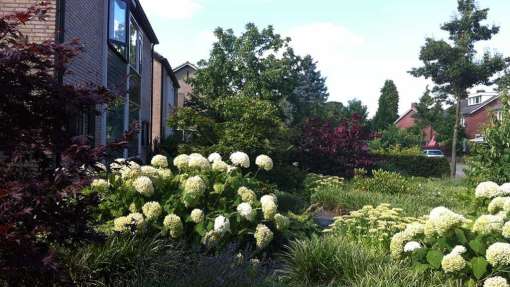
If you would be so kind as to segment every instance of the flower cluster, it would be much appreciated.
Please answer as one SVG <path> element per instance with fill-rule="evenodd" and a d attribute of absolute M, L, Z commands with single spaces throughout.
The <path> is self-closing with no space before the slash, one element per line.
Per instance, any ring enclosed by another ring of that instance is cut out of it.
<path fill-rule="evenodd" d="M 478 198 L 482 198 L 491 199 L 498 196 L 503 195 L 503 193 L 498 184 L 495 183 L 490 181 L 486 181 L 488 182 L 483 182 L 478 185 L 475 190 L 475 197 Z"/>
<path fill-rule="evenodd" d="M 509 266 L 510 264 L 510 245 L 509 243 L 497 242 L 488 247 L 487 251 L 486 252 L 486 256 L 487 262 L 489 262 L 492 266 L 496 267 L 503 266 Z"/>
<path fill-rule="evenodd" d="M 268 171 L 272 170 L 273 166 L 273 162 L 271 158 L 269 156 L 265 155 L 260 155 L 256 158 L 255 163 L 259 168 L 260 168 L 266 171 Z"/>
<path fill-rule="evenodd" d="M 439 236 L 443 235 L 447 232 L 468 222 L 463 216 L 452 211 L 445 207 L 435 207 L 430 213 L 428 219 L 425 224 L 425 234 L 427 237 L 431 237 L 437 234 Z"/>
<path fill-rule="evenodd" d="M 498 276 L 494 276 L 496 277 L 492 277 L 485 280 L 483 287 L 508 287 L 510 286 L 505 278 Z"/>
<path fill-rule="evenodd" d="M 172 168 L 165 156 L 157 155 L 152 158 L 151 165 L 141 166 L 133 162 L 120 160 L 112 164 L 116 169 L 109 193 L 103 191 L 100 205 L 108 207 L 113 220 L 107 226 L 113 222 L 113 231 L 125 233 L 141 231 L 148 232 L 156 231 L 175 239 L 183 239 L 192 242 L 202 242 L 207 248 L 220 248 L 230 240 L 235 240 L 244 244 L 255 244 L 258 249 L 266 248 L 272 241 L 275 233 L 286 231 L 291 223 L 289 218 L 278 212 L 277 197 L 273 194 L 263 195 L 260 199 L 254 190 L 260 189 L 267 193 L 268 185 L 255 179 L 250 173 L 243 174 L 242 168 L 250 168 L 250 158 L 244 152 L 235 152 L 230 157 L 229 163 L 223 161 L 220 154 L 212 153 L 207 158 L 197 153 L 177 155 L 174 159 Z M 270 171 L 273 167 L 272 158 L 261 154 L 254 162 L 261 170 Z M 91 190 L 105 189 L 110 184 L 105 179 L 98 179 L 91 185 Z M 119 216 L 127 210 L 131 213 L 125 216 Z M 246 236 L 253 236 L 254 240 L 249 240 Z M 175 166 L 177 174 L 171 172 Z"/>
<path fill-rule="evenodd" d="M 103 191 L 103 192 L 107 190 L 110 186 L 109 182 L 103 179 L 94 179 L 91 184 L 91 186 L 94 190 Z"/>
<path fill-rule="evenodd" d="M 441 262 L 441 266 L 443 270 L 447 273 L 459 272 L 460 271 L 466 267 L 466 262 L 464 258 L 460 254 L 451 252 L 453 253 L 448 254 L 444 256 Z"/>
<path fill-rule="evenodd" d="M 488 235 L 492 233 L 501 233 L 504 224 L 504 220 L 501 216 L 497 215 L 482 215 L 475 221 L 473 226 L 472 229 L 473 232 L 483 235 Z"/>
<path fill-rule="evenodd" d="M 376 243 L 387 243 L 391 236 L 397 232 L 403 231 L 408 223 L 414 222 L 418 220 L 418 218 L 401 216 L 402 210 L 398 208 L 393 208 L 388 204 L 381 204 L 380 206 L 374 207 L 370 205 L 364 206 L 361 210 L 354 211 L 347 215 L 336 217 L 334 222 L 326 232 L 337 231 L 357 239 L 368 239 L 373 241 Z"/>

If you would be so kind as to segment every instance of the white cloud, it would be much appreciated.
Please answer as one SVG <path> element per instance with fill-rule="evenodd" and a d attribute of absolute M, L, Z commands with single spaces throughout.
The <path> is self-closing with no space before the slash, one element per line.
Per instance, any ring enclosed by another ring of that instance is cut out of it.
<path fill-rule="evenodd" d="M 357 98 L 369 107 L 370 114 L 374 115 L 377 108 L 380 91 L 386 79 L 391 79 L 395 81 L 400 95 L 400 112 L 407 110 L 412 102 L 416 101 L 421 95 L 428 81 L 414 78 L 406 72 L 411 68 L 418 65 L 417 59 L 391 58 L 381 55 L 375 46 L 362 36 L 354 33 L 345 27 L 334 23 L 313 23 L 307 25 L 296 27 L 288 32 L 292 39 L 292 45 L 297 53 L 301 55 L 309 54 L 318 62 L 318 66 L 323 75 L 327 77 L 327 83 L 330 94 L 330 100 L 346 102 L 351 99 Z"/>
<path fill-rule="evenodd" d="M 203 6 L 195 0 L 140 0 L 141 3 L 145 11 L 152 17 L 159 17 L 167 19 L 190 19 L 197 12 L 203 8 Z"/>

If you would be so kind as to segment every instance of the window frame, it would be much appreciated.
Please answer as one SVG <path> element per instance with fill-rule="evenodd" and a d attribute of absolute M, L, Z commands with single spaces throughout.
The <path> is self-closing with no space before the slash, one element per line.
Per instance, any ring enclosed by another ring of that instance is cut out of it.
<path fill-rule="evenodd" d="M 143 32 L 140 26 L 133 15 L 129 12 L 129 25 L 128 48 L 128 64 L 132 70 L 140 75 L 142 74 L 143 60 L 143 50 L 144 46 L 143 43 L 144 41 Z M 135 61 L 134 66 L 131 62 L 131 36 L 132 24 L 137 32 L 136 34 L 135 47 Z"/>
<path fill-rule="evenodd" d="M 109 48 L 125 62 L 129 62 L 129 35 L 130 31 L 129 26 L 130 21 L 129 21 L 131 13 L 130 12 L 130 3 L 125 0 L 109 0 L 108 11 L 108 34 L 107 40 Z M 125 40 L 124 53 L 121 53 L 113 42 L 114 41 L 112 33 L 113 17 L 115 17 L 114 12 L 113 6 L 116 1 L 122 1 L 125 5 L 125 12 L 124 16 L 126 25 L 125 26 Z"/>

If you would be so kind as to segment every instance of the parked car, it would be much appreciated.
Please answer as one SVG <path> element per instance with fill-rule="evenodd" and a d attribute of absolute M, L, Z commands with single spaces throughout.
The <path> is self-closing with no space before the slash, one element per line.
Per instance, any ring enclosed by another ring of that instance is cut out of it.
<path fill-rule="evenodd" d="M 438 149 L 428 149 L 423 151 L 424 156 L 429 157 L 444 157 L 444 155 L 442 151 Z"/>

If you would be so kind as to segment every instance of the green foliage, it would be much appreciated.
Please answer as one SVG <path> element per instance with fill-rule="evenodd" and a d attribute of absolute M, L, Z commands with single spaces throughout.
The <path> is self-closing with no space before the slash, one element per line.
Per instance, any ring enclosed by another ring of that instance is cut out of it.
<path fill-rule="evenodd" d="M 320 116 L 322 119 L 330 122 L 334 125 L 337 125 L 343 121 L 349 120 L 355 115 L 360 116 L 362 125 L 365 127 L 369 127 L 368 114 L 368 107 L 361 102 L 361 100 L 353 99 L 348 101 L 347 105 L 345 106 L 340 102 L 330 101 L 324 104 Z"/>
<path fill-rule="evenodd" d="M 386 149 L 384 148 L 372 149 L 371 151 L 373 154 L 387 156 L 420 156 L 423 154 L 422 150 L 419 146 L 405 147 L 401 147 L 401 146 L 397 144 Z M 372 144 L 372 148 L 377 146 L 377 142 L 376 142 Z"/>
<path fill-rule="evenodd" d="M 420 129 L 400 129 L 393 125 L 391 125 L 384 130 L 380 132 L 380 136 L 369 143 L 369 147 L 372 151 L 385 150 L 389 150 L 398 146 L 400 148 L 412 148 L 421 147 L 423 139 Z"/>
<path fill-rule="evenodd" d="M 277 212 L 277 201 L 273 195 L 266 195 L 275 192 L 274 187 L 256 179 L 252 174 L 243 172 L 241 167 L 236 168 L 218 160 L 211 166 L 206 158 L 198 154 L 187 156 L 180 155 L 174 161 L 180 171 L 174 176 L 168 168 L 155 168 L 162 165 L 154 160 L 159 157 L 166 167 L 166 158 L 158 155 L 153 158 L 154 166 L 140 167 L 130 161 L 124 166 L 115 163 L 111 166 L 119 165 L 109 179 L 110 186 L 107 190 L 91 188 L 99 192 L 100 199 L 98 219 L 107 223 L 102 228 L 109 233 L 158 233 L 162 236 L 177 239 L 184 239 L 186 243 L 193 247 L 199 248 L 203 246 L 209 249 L 220 249 L 231 242 L 239 242 L 242 247 L 248 247 L 259 250 L 265 249 L 273 240 L 283 240 L 284 226 L 277 226 L 274 219 Z M 256 229 L 262 223 L 270 228 L 271 235 L 262 245 L 255 241 Z M 272 203 L 267 208 L 259 201 L 265 194 Z M 248 205 L 249 214 L 242 215 L 238 208 L 241 204 Z M 153 217 L 147 210 L 150 204 L 156 205 L 158 210 Z M 224 169 L 216 168 L 219 163 L 223 163 Z M 199 213 L 193 215 L 194 210 Z M 140 184 L 141 179 L 146 180 Z"/>
<path fill-rule="evenodd" d="M 396 86 L 392 80 L 386 80 L 384 85 L 381 91 L 381 95 L 379 98 L 379 104 L 378 109 L 374 118 L 372 122 L 372 126 L 374 130 L 383 130 L 389 126 L 393 125 L 394 121 L 398 119 L 398 114 L 399 94 Z"/>
<path fill-rule="evenodd" d="M 365 205 L 362 209 L 351 212 L 347 215 L 336 217 L 334 223 L 324 232 L 336 234 L 341 234 L 354 241 L 363 241 L 368 242 L 373 245 L 380 245 L 387 246 L 392 235 L 405 229 L 406 224 L 418 221 L 416 217 L 410 217 L 402 216 L 402 208 L 392 208 L 390 204 L 380 204 L 374 208 L 372 205 Z"/>
<path fill-rule="evenodd" d="M 433 158 L 422 156 L 420 151 L 420 155 L 407 155 L 403 154 L 399 155 L 377 155 L 378 159 L 376 162 L 376 167 L 383 170 L 400 173 L 402 175 L 408 176 L 431 177 L 441 178 L 449 175 L 450 171 L 450 166 L 447 157 L 437 158 Z"/>
<path fill-rule="evenodd" d="M 502 100 L 503 106 L 501 110 L 501 121 L 494 117 L 489 126 L 484 131 L 484 138 L 485 142 L 481 144 L 473 145 L 471 155 L 467 161 L 467 176 L 472 184 L 482 181 L 490 180 L 502 184 L 510 181 L 510 105 L 508 101 L 508 92 L 504 90 Z"/>
<path fill-rule="evenodd" d="M 362 247 L 360 243 L 353 242 L 338 236 L 327 236 L 319 237 L 315 236 L 306 240 L 300 240 L 292 242 L 289 247 L 289 251 L 284 256 L 284 261 L 282 273 L 285 281 L 291 286 L 351 286 L 347 283 L 354 281 L 357 276 L 364 273 L 370 266 L 383 263 L 385 258 L 381 256 L 380 250 L 374 250 Z"/>
<path fill-rule="evenodd" d="M 67 251 L 66 264 L 73 283 L 79 286 L 148 286 L 177 278 L 184 275 L 190 264 L 187 254 L 170 239 L 134 236 L 115 236 L 100 244 L 91 244 L 77 250 Z"/>
<path fill-rule="evenodd" d="M 358 191 L 371 192 L 380 192 L 394 194 L 405 193 L 409 193 L 414 191 L 414 187 L 409 180 L 398 173 L 381 170 L 374 170 L 372 173 L 372 177 L 356 177 L 354 180 L 354 189 Z"/>

